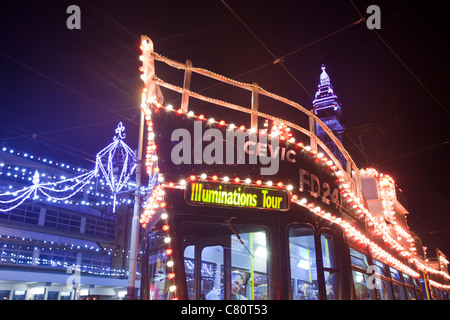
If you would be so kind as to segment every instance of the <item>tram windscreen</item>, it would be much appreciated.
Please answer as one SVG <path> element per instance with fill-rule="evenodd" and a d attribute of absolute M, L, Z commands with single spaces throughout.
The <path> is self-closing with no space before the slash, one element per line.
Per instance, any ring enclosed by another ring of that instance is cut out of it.
<path fill-rule="evenodd" d="M 184 233 L 183 240 L 185 244 L 184 257 L 188 299 L 213 300 L 257 300 L 270 299 L 270 290 L 271 284 L 269 271 L 270 254 L 267 241 L 268 233 L 267 229 L 263 226 L 232 224 L 232 226 L 225 224 L 198 224 L 184 223 L 182 229 Z"/>
<path fill-rule="evenodd" d="M 290 262 L 291 281 L 292 299 L 295 300 L 318 300 L 318 283 L 316 261 L 316 257 L 314 237 L 314 233 L 311 228 L 304 226 L 293 226 L 289 228 L 289 240 Z"/>

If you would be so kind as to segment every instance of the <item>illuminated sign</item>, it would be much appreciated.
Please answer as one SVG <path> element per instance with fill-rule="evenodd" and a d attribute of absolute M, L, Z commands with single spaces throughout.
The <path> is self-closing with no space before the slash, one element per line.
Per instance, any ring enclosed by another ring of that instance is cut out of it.
<path fill-rule="evenodd" d="M 203 205 L 229 207 L 255 208 L 259 209 L 278 210 L 284 211 L 289 209 L 289 195 L 286 189 L 282 189 L 261 187 L 210 182 L 196 182 L 192 181 L 187 186 L 185 194 L 185 199 L 189 204 L 196 205 Z"/>
<path fill-rule="evenodd" d="M 324 161 L 307 149 L 296 144 L 281 140 L 273 145 L 271 135 L 266 135 L 267 141 L 262 141 L 263 136 L 259 135 L 256 140 L 251 133 L 243 136 L 238 134 L 238 130 L 231 130 L 226 126 L 216 125 L 206 121 L 199 122 L 186 115 L 155 108 L 152 114 L 153 130 L 159 134 L 154 135 L 155 143 L 158 147 L 158 171 L 165 176 L 170 176 L 173 181 L 184 179 L 188 176 L 204 174 L 211 176 L 218 174 L 230 177 L 248 177 L 252 180 L 260 179 L 266 181 L 281 182 L 285 185 L 292 185 L 292 192 L 301 199 L 305 198 L 308 203 L 320 203 L 322 209 L 340 217 L 340 212 L 344 210 L 348 212 L 352 211 L 350 202 L 343 201 L 343 194 L 340 189 L 339 178 L 329 164 L 330 160 Z M 192 205 L 208 205 L 226 207 L 232 207 L 272 209 L 275 203 L 270 202 L 270 206 L 264 203 L 264 195 L 260 190 L 268 190 L 266 196 L 271 196 L 275 188 L 252 185 L 240 185 L 241 190 L 237 191 L 237 184 L 231 183 L 223 183 L 221 191 L 216 187 L 210 187 L 205 184 L 210 182 L 199 180 L 187 183 L 202 183 L 202 189 L 206 190 L 246 193 L 248 198 L 244 202 L 244 195 L 241 201 L 234 203 L 234 199 L 227 194 L 227 202 L 222 197 L 219 204 L 216 193 L 205 192 L 205 198 L 198 200 L 199 190 L 192 190 L 192 185 L 187 185 L 188 195 L 185 200 Z M 271 167 L 277 170 L 275 175 L 262 175 L 261 169 Z M 285 210 L 290 206 L 288 201 L 282 200 L 279 204 L 279 210 Z M 186 161 L 174 161 L 173 155 L 186 156 Z M 173 139 L 173 132 L 184 132 L 179 140 Z M 268 162 L 260 161 L 267 158 L 272 158 Z M 185 131 L 176 131 L 181 128 L 186 129 L 189 133 Z M 255 200 L 249 195 L 256 195 Z M 211 129 L 219 130 L 221 134 Z M 233 140 L 228 136 L 232 134 Z M 221 196 L 226 198 L 222 192 Z"/>

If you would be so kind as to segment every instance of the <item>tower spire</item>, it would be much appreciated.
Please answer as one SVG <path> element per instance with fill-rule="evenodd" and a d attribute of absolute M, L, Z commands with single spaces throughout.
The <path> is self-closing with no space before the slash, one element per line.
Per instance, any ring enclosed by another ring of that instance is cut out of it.
<path fill-rule="evenodd" d="M 323 63 L 321 67 L 322 71 L 322 74 L 320 76 L 320 83 L 319 87 L 322 86 L 331 85 L 330 79 L 328 75 L 325 70 L 326 69 L 324 64 Z"/>
<path fill-rule="evenodd" d="M 342 131 L 345 129 L 339 121 L 342 114 L 341 104 L 337 96 L 334 91 L 331 81 L 324 64 L 321 67 L 322 72 L 320 76 L 320 80 L 318 85 L 318 89 L 315 95 L 315 98 L 312 103 L 314 112 L 330 130 L 334 132 L 335 136 L 342 142 Z M 325 132 L 320 126 L 317 126 L 316 133 L 320 140 L 322 140 L 334 154 L 342 163 L 344 157 L 337 148 L 335 148 L 334 144 Z"/>

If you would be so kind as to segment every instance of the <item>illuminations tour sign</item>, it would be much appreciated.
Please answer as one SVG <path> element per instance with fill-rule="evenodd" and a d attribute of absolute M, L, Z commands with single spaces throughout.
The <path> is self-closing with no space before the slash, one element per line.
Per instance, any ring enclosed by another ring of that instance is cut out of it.
<path fill-rule="evenodd" d="M 238 185 L 230 183 L 192 181 L 187 184 L 185 195 L 185 201 L 192 205 L 202 205 L 226 207 L 230 207 L 253 208 L 285 211 L 289 209 L 289 194 L 287 190 L 283 189 L 252 186 Z"/>

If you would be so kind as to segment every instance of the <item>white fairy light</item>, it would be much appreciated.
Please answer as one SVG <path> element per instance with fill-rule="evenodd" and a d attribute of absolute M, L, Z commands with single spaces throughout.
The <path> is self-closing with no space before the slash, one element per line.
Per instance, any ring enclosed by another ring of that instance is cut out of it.
<path fill-rule="evenodd" d="M 113 206 L 113 212 L 117 204 L 116 196 L 128 183 L 130 176 L 135 172 L 137 164 L 134 152 L 122 141 L 125 137 L 125 128 L 120 121 L 115 131 L 116 135 L 112 143 L 98 153 L 96 159 L 96 165 L 94 170 L 86 172 L 72 178 L 67 178 L 64 176 L 60 176 L 58 181 L 52 182 L 42 182 L 40 178 L 45 177 L 45 173 L 41 174 L 36 170 L 31 179 L 32 185 L 13 192 L 7 191 L 0 194 L 0 204 L 8 206 L 0 208 L 0 212 L 7 212 L 12 210 L 23 204 L 27 199 L 40 200 L 39 194 L 44 195 L 48 201 L 56 202 L 59 201 L 67 201 L 83 189 L 86 185 L 94 183 L 91 180 L 99 177 L 101 172 L 112 192 Z M 118 167 L 113 164 L 119 160 L 122 166 L 118 171 L 120 173 L 118 177 L 113 175 L 114 169 Z M 82 201 L 81 204 L 88 205 L 95 205 L 93 203 Z M 62 163 L 58 166 L 70 168 L 70 166 Z M 50 163 L 46 158 L 41 161 Z M 22 169 L 23 175 L 27 170 Z M 13 170 L 19 171 L 18 167 Z"/>

